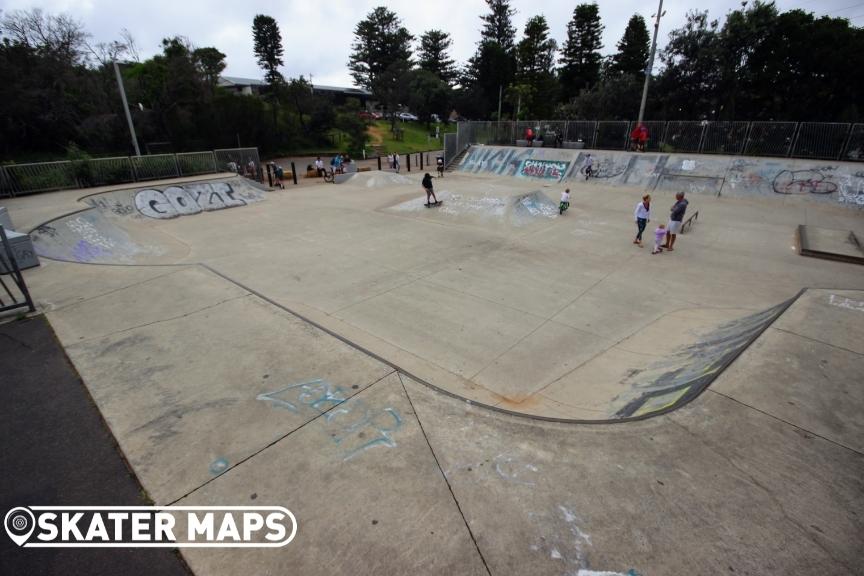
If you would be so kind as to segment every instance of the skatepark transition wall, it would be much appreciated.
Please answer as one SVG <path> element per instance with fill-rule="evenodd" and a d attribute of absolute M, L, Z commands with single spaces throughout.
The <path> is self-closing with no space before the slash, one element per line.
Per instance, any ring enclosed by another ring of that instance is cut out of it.
<path fill-rule="evenodd" d="M 717 196 L 756 196 L 795 195 L 852 208 L 864 209 L 864 164 L 848 162 L 797 159 L 686 154 L 642 153 L 607 151 L 472 145 L 457 165 L 456 170 L 464 173 L 487 174 L 562 182 L 577 181 L 588 154 L 594 158 L 594 177 L 587 183 L 636 188 L 648 191 L 683 191 L 687 193 L 705 193 Z"/>

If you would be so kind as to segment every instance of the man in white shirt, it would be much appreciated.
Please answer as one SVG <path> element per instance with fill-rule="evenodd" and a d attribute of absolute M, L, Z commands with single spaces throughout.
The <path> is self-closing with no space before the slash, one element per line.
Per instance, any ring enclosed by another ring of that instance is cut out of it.
<path fill-rule="evenodd" d="M 321 158 L 319 157 L 318 156 L 314 163 L 317 173 L 318 177 L 323 177 L 324 175 L 324 164 Z"/>

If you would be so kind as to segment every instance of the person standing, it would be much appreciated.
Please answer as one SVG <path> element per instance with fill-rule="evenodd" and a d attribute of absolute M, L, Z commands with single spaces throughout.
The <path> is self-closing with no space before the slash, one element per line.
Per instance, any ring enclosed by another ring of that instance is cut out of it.
<path fill-rule="evenodd" d="M 399 155 L 395 153 L 394 152 L 393 158 L 393 162 L 395 171 L 398 173 L 400 172 L 400 166 Z"/>
<path fill-rule="evenodd" d="M 678 192 L 676 195 L 676 201 L 670 211 L 670 216 L 669 223 L 666 235 L 666 242 L 662 247 L 672 252 L 676 240 L 676 236 L 680 233 L 684 216 L 689 202 L 684 197 L 684 192 Z"/>
<path fill-rule="evenodd" d="M 594 159 L 589 152 L 584 162 L 583 168 L 581 170 L 585 175 L 586 182 L 593 174 L 593 169 Z"/>
<path fill-rule="evenodd" d="M 647 224 L 650 220 L 650 205 L 651 197 L 648 193 L 642 197 L 642 201 L 636 204 L 634 215 L 637 226 L 637 234 L 633 242 L 641 247 L 642 247 L 642 236 L 645 230 Z"/>

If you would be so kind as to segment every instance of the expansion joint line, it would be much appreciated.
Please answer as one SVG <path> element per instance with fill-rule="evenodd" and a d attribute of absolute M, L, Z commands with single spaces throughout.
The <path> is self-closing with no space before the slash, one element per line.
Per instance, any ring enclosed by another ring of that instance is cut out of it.
<path fill-rule="evenodd" d="M 166 506 L 172 506 L 220 478 L 228 474 L 239 467 L 246 462 L 287 438 L 310 424 L 319 420 L 333 410 L 338 408 L 344 404 L 350 402 L 382 381 L 395 372 L 395 370 L 390 370 L 384 375 L 367 386 L 359 390 L 354 394 L 342 402 L 335 404 L 328 409 L 311 418 L 297 427 L 280 436 L 273 441 L 267 444 L 243 458 L 222 473 L 214 477 L 209 479 L 186 493 L 169 502 Z"/>
<path fill-rule="evenodd" d="M 478 544 L 475 536 L 466 518 L 463 510 L 448 479 L 432 446 L 418 413 L 402 378 L 402 374 L 397 371 L 400 382 L 419 426 L 422 434 L 445 483 L 458 510 L 465 526 L 468 532 L 487 573 L 491 576 L 491 571 L 485 558 Z"/>
<path fill-rule="evenodd" d="M 844 444 L 813 431 L 807 429 L 788 420 L 786 420 L 740 400 L 709 387 L 708 391 L 727 399 L 749 409 L 753 410 L 777 421 L 810 435 L 821 439 L 834 445 L 852 452 L 860 456 L 864 456 L 864 453 L 850 446 Z"/>

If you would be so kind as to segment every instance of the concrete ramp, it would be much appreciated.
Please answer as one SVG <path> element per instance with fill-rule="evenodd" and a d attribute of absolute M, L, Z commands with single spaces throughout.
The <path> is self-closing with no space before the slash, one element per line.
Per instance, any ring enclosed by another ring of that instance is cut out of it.
<path fill-rule="evenodd" d="M 150 187 L 114 190 L 85 196 L 79 200 L 89 208 L 54 219 L 39 226 L 30 233 L 38 256 L 64 261 L 94 264 L 158 264 L 175 262 L 188 253 L 188 247 L 171 236 L 159 230 L 157 224 L 161 221 L 198 215 L 204 212 L 241 207 L 264 200 L 264 189 L 248 179 L 236 177 L 227 179 L 164 185 L 153 183 Z"/>
<path fill-rule="evenodd" d="M 525 193 L 486 184 L 478 184 L 477 191 L 449 191 L 444 183 L 435 195 L 443 204 L 427 208 L 425 195 L 410 199 L 385 209 L 386 212 L 467 225 L 477 225 L 493 228 L 499 226 L 519 228 L 548 222 L 558 216 L 558 203 L 540 190 Z"/>
<path fill-rule="evenodd" d="M 641 190 L 747 197 L 783 197 L 791 195 L 852 208 L 864 208 L 864 167 L 859 163 L 777 158 L 761 158 L 689 154 L 638 153 L 598 150 L 579 150 L 493 146 L 472 146 L 455 168 L 460 172 L 512 177 L 550 182 L 578 182 L 582 184 L 637 188 Z M 589 153 L 594 159 L 595 176 L 586 182 L 580 172 Z"/>

